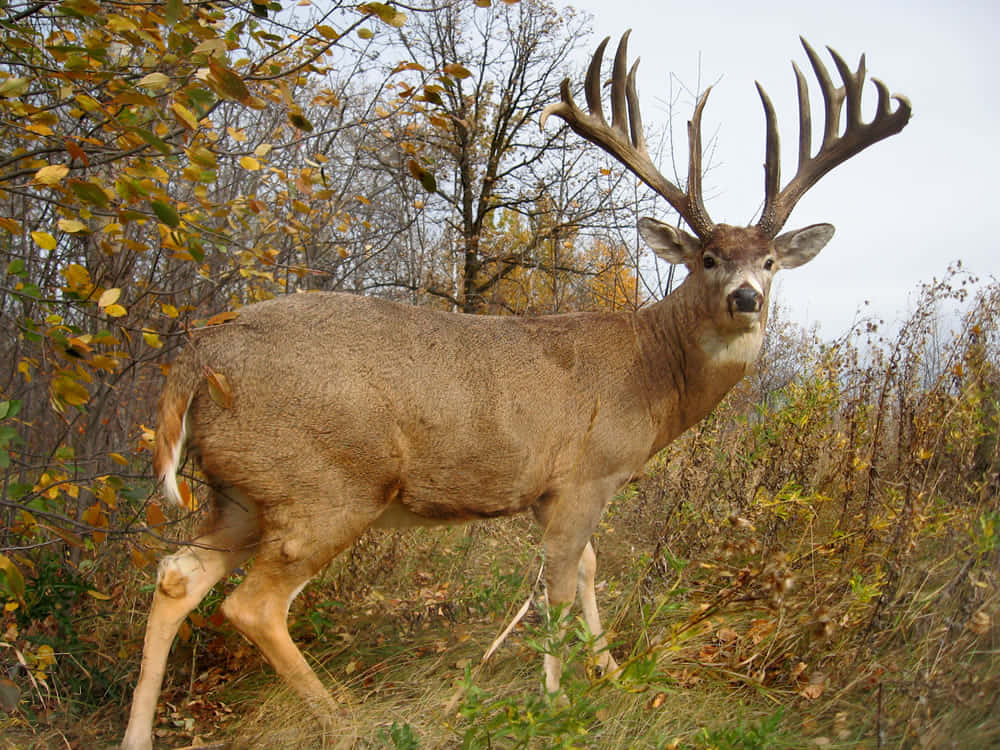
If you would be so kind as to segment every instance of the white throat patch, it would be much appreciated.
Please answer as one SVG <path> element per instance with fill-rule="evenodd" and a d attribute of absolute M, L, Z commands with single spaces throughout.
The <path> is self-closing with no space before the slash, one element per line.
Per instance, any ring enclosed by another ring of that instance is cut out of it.
<path fill-rule="evenodd" d="M 704 335 L 698 339 L 698 345 L 708 357 L 712 364 L 720 365 L 737 364 L 751 365 L 756 359 L 762 346 L 763 334 L 759 327 L 755 330 L 724 335 L 713 332 Z"/>

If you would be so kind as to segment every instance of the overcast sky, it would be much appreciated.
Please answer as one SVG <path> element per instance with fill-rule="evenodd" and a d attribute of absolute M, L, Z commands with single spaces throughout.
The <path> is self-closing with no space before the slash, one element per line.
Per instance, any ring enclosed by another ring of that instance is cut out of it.
<path fill-rule="evenodd" d="M 863 51 L 869 73 L 911 100 L 914 116 L 902 133 L 879 142 L 828 174 L 801 199 L 785 228 L 791 229 L 818 222 L 834 223 L 838 232 L 821 254 L 806 266 L 778 275 L 779 297 L 802 323 L 819 322 L 825 338 L 843 334 L 864 304 L 890 324 L 907 315 L 920 282 L 943 276 L 949 263 L 960 259 L 966 268 L 981 276 L 1000 276 L 1000 248 L 998 212 L 1000 105 L 1000 2 L 953 2 L 850 0 L 820 3 L 785 0 L 670 2 L 659 0 L 573 0 L 567 4 L 591 14 L 595 40 L 611 35 L 610 56 L 621 33 L 631 26 L 630 60 L 641 57 L 637 81 L 645 121 L 666 122 L 670 75 L 690 87 L 715 83 L 703 120 L 704 138 L 717 133 L 718 145 L 705 189 L 708 209 L 715 223 L 748 224 L 763 198 L 764 115 L 753 82 L 759 79 L 776 106 L 783 147 L 782 184 L 794 173 L 798 133 L 793 58 L 809 78 L 814 126 L 822 123 L 822 100 L 798 37 L 802 34 L 824 57 L 835 81 L 839 80 L 825 47 L 832 46 L 854 67 Z M 674 128 L 687 155 L 683 124 L 693 107 L 685 100 Z M 866 86 L 869 120 L 874 104 L 874 86 Z"/>

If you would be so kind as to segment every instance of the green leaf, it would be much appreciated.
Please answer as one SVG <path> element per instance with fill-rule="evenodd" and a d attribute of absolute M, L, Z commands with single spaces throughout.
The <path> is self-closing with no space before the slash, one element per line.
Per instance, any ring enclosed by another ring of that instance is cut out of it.
<path fill-rule="evenodd" d="M 20 400 L 8 400 L 6 401 L 0 401 L 0 420 L 14 417 L 19 413 L 21 404 Z"/>
<path fill-rule="evenodd" d="M 425 190 L 432 193 L 437 192 L 436 180 L 435 176 L 429 171 L 425 170 L 420 177 L 420 181 Z"/>
<path fill-rule="evenodd" d="M 193 238 L 191 238 L 186 247 L 188 252 L 195 261 L 199 263 L 204 260 L 205 253 L 204 248 L 200 242 Z"/>
<path fill-rule="evenodd" d="M 436 180 L 433 174 L 414 159 L 410 159 L 407 165 L 410 174 L 421 183 L 425 190 L 432 193 L 437 191 Z"/>
<path fill-rule="evenodd" d="M 65 0 L 59 7 L 60 11 L 69 15 L 74 15 L 79 17 L 96 16 L 101 12 L 101 7 L 97 0 Z"/>
<path fill-rule="evenodd" d="M 8 403 L 10 404 L 8 414 L 8 418 L 13 418 L 17 416 L 20 412 L 21 406 L 21 400 L 12 400 Z"/>
<path fill-rule="evenodd" d="M 118 212 L 118 220 L 124 224 L 136 221 L 144 221 L 149 217 L 145 214 L 135 210 L 127 209 L 123 209 Z"/>
<path fill-rule="evenodd" d="M 183 0 L 167 0 L 165 10 L 165 19 L 168 25 L 174 26 L 181 17 L 184 11 L 184 5 Z"/>
<path fill-rule="evenodd" d="M 108 196 L 100 185 L 92 181 L 87 181 L 75 179 L 69 179 L 67 183 L 75 195 L 83 202 L 103 208 L 107 207 L 109 200 Z"/>
<path fill-rule="evenodd" d="M 32 491 L 33 487 L 30 483 L 24 483 L 12 482 L 8 488 L 8 498 L 16 501 L 20 501 Z"/>
<path fill-rule="evenodd" d="M 0 97 L 9 98 L 14 98 L 23 94 L 27 91 L 29 84 L 29 79 L 25 78 L 9 78 L 0 85 Z"/>
<path fill-rule="evenodd" d="M 190 86 L 183 92 L 192 106 L 199 112 L 199 116 L 203 116 L 216 104 L 216 98 L 212 91 L 208 88 L 195 86 Z"/>
<path fill-rule="evenodd" d="M 22 276 L 26 274 L 25 269 L 25 264 L 23 260 L 18 258 L 9 262 L 6 269 L 7 274 L 15 276 Z"/>
<path fill-rule="evenodd" d="M 293 111 L 289 113 L 289 122 L 297 129 L 306 132 L 312 132 L 313 126 L 309 120 L 300 112 Z"/>
<path fill-rule="evenodd" d="M 148 130 L 140 128 L 134 128 L 132 131 L 148 144 L 165 155 L 170 155 L 173 151 L 170 145 Z"/>
<path fill-rule="evenodd" d="M 154 213 L 161 222 L 172 228 L 176 228 L 180 223 L 180 218 L 176 209 L 172 206 L 162 201 L 154 201 L 151 201 L 151 207 Z"/>
<path fill-rule="evenodd" d="M 126 176 L 120 176 L 115 183 L 115 192 L 122 198 L 129 201 L 139 198 L 147 194 L 149 192 L 144 189 L 139 181 Z M 135 212 L 125 211 L 122 213 L 128 213 L 131 217 L 122 221 L 137 220 L 145 217 Z"/>

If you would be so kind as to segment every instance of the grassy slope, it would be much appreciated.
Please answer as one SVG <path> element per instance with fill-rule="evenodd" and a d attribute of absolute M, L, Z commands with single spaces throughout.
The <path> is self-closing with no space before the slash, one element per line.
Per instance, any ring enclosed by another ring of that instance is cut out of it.
<path fill-rule="evenodd" d="M 552 701 L 541 692 L 541 650 L 551 639 L 536 606 L 487 665 L 480 656 L 536 588 L 538 532 L 525 517 L 466 527 L 368 535 L 300 596 L 292 610 L 292 633 L 326 681 L 344 693 L 344 728 L 360 748 L 539 747 L 622 748 L 987 747 L 1000 745 L 1000 627 L 1000 487 L 998 445 L 1000 287 L 993 283 L 980 297 L 954 340 L 936 352 L 936 375 L 928 376 L 924 304 L 894 340 L 873 344 L 864 358 L 852 345 L 801 353 L 798 380 L 763 395 L 746 382 L 701 425 L 674 444 L 609 508 L 596 539 L 602 611 L 623 670 L 615 681 L 593 674 L 581 632 L 570 633 L 564 699 Z M 249 646 L 213 615 L 226 587 L 204 603 L 174 653 L 160 709 L 158 747 L 181 747 L 202 740 L 224 740 L 232 747 L 318 747 L 313 723 Z M 135 675 L 152 570 L 143 582 L 121 573 L 113 607 L 84 595 L 74 606 L 80 651 L 59 655 L 60 670 L 73 663 L 85 677 L 72 692 L 65 672 L 50 673 L 48 687 L 25 695 L 15 712 L 0 718 L 0 748 L 112 746 L 122 734 Z"/>

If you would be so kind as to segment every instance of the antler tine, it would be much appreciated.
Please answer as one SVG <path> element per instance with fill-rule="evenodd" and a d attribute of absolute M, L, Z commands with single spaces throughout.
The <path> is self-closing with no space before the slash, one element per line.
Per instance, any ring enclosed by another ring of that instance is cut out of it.
<path fill-rule="evenodd" d="M 605 48 L 610 38 L 604 39 L 597 49 L 589 65 L 584 88 L 589 112 L 583 112 L 575 103 L 571 94 L 569 78 L 560 85 L 560 101 L 546 107 L 539 122 L 543 129 L 550 114 L 559 116 L 577 133 L 613 156 L 673 206 L 699 237 L 706 238 L 714 227 L 704 208 L 701 196 L 700 116 L 704 105 L 704 95 L 700 101 L 689 129 L 691 148 L 688 189 L 686 193 L 664 177 L 653 163 L 646 148 L 635 83 L 635 77 L 638 61 L 627 71 L 627 44 L 630 32 L 626 31 L 620 40 L 614 61 L 611 83 L 611 101 L 612 121 L 610 126 L 605 118 L 601 101 L 601 69 Z"/>
<path fill-rule="evenodd" d="M 694 222 L 701 223 L 712 226 L 703 202 L 702 189 L 702 156 L 701 119 L 711 87 L 708 87 L 701 95 L 696 105 L 692 119 L 688 122 L 689 160 L 687 194 L 691 203 L 691 211 Z M 694 224 L 690 218 L 689 223 Z"/>
<path fill-rule="evenodd" d="M 598 47 L 589 65 L 585 81 L 585 94 L 588 108 L 590 115 L 598 119 L 602 124 L 607 125 L 601 100 L 601 71 L 605 49 L 611 37 L 606 37 Z"/>
<path fill-rule="evenodd" d="M 626 100 L 626 94 L 628 87 L 628 82 L 625 70 L 627 66 L 627 42 L 632 30 L 627 30 L 619 42 L 614 60 L 611 83 L 612 127 L 623 132 L 626 131 L 628 120 Z M 637 59 L 630 73 L 634 73 L 635 67 L 639 64 Z M 635 146 L 634 136 L 632 141 Z"/>
<path fill-rule="evenodd" d="M 811 109 L 809 97 L 808 84 L 805 76 L 793 61 L 793 67 L 796 77 L 796 83 L 799 106 L 799 142 L 798 163 L 804 163 L 811 156 L 811 140 L 812 132 Z"/>
<path fill-rule="evenodd" d="M 646 144 L 635 82 L 635 78 L 639 60 L 637 59 L 630 70 L 627 78 L 626 93 L 631 140 L 636 149 L 642 154 L 648 156 Z"/>
<path fill-rule="evenodd" d="M 887 86 L 877 79 L 872 79 L 878 93 L 878 102 L 875 115 L 871 122 L 865 124 L 862 114 L 862 90 L 866 73 L 865 59 L 862 54 L 857 70 L 853 72 L 841 56 L 831 48 L 827 47 L 843 83 L 843 87 L 835 87 L 827 69 L 819 56 L 805 40 L 801 40 L 823 94 L 825 115 L 823 142 L 815 156 L 811 155 L 811 111 L 806 79 L 794 62 L 799 104 L 799 151 L 797 173 L 779 193 L 780 177 L 778 132 L 773 106 L 758 82 L 757 87 L 764 107 L 767 130 L 765 166 L 765 201 L 758 227 L 770 237 L 777 235 L 801 196 L 827 173 L 869 146 L 901 131 L 908 121 L 912 111 L 909 101 L 901 95 L 890 96 Z M 840 116 L 846 110 L 845 132 L 840 133 Z M 890 108 L 892 98 L 899 104 L 894 111 Z"/>
<path fill-rule="evenodd" d="M 774 202 L 778 197 L 780 189 L 780 140 L 775 112 L 772 102 L 760 82 L 755 83 L 764 109 L 766 125 L 765 158 L 765 203 L 762 212 L 761 226 L 764 224 L 765 217 L 772 217 L 775 209 Z M 809 146 L 807 134 L 805 146 L 805 155 L 808 159 Z M 800 136 L 800 152 L 799 163 L 803 161 L 802 141 Z M 803 131 L 801 113 L 803 109 L 800 104 L 800 135 Z"/>

